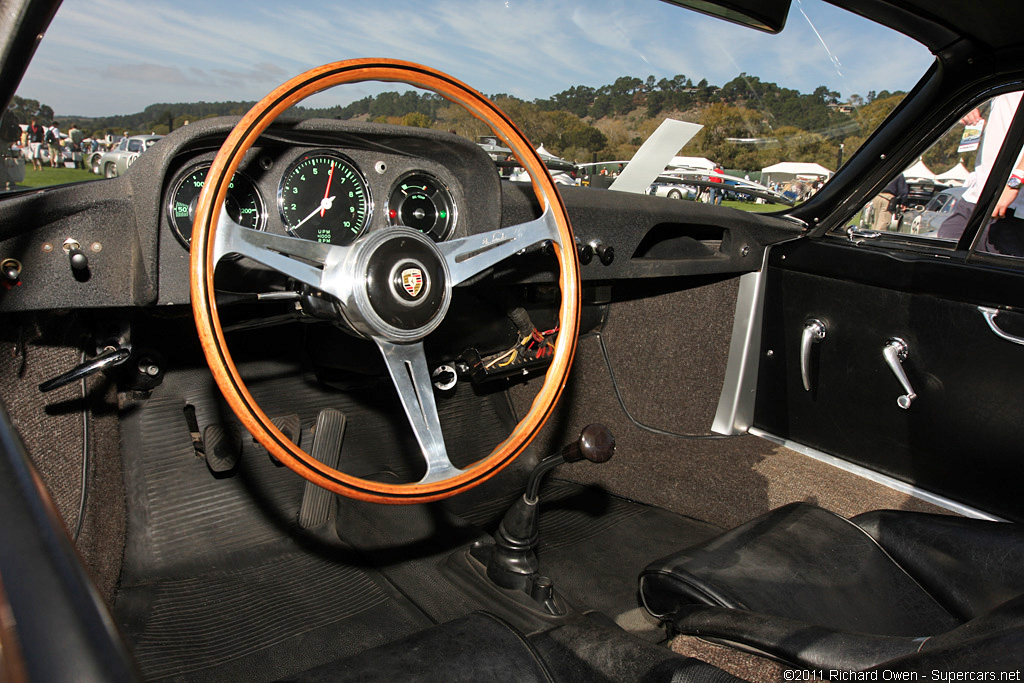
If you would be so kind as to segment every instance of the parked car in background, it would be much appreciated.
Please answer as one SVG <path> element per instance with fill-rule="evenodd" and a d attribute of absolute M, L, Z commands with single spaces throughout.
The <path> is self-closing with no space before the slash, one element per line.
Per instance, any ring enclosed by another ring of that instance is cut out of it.
<path fill-rule="evenodd" d="M 903 221 L 904 231 L 925 236 L 935 236 L 943 222 L 949 217 L 965 191 L 964 187 L 957 187 L 943 190 L 931 198 L 921 211 L 910 218 L 908 223 L 906 214 Z"/>
<path fill-rule="evenodd" d="M 164 136 L 158 135 L 135 135 L 121 140 L 116 147 L 100 156 L 98 162 L 91 162 L 90 167 L 93 172 L 100 174 L 107 178 L 113 178 L 122 175 L 141 153 L 149 149 L 154 144 Z"/>
<path fill-rule="evenodd" d="M 672 182 L 658 182 L 652 183 L 647 194 L 666 197 L 673 199 L 695 199 L 697 195 L 697 191 L 695 187 Z"/>

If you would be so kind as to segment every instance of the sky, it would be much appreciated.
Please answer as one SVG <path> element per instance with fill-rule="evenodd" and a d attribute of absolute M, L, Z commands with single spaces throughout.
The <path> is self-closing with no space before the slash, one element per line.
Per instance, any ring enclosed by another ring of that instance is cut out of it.
<path fill-rule="evenodd" d="M 325 63 L 354 57 L 387 57 L 416 61 L 447 72 L 486 94 L 507 93 L 527 100 L 545 98 L 575 85 L 600 87 L 620 76 L 670 78 L 678 73 L 719 86 L 743 73 L 809 94 L 821 84 L 843 95 L 911 89 L 934 60 L 925 48 L 903 36 L 815 0 L 794 0 L 786 29 L 776 36 L 733 25 L 657 0 L 451 0 L 437 3 L 408 0 L 305 0 L 300 4 L 253 0 L 64 0 L 19 88 L 18 95 L 50 105 L 58 115 L 100 116 L 135 113 L 151 104 L 202 101 L 255 101 L 295 74 Z M 394 85 L 356 84 L 307 99 L 307 106 L 343 105 L 379 91 L 401 89 Z"/>

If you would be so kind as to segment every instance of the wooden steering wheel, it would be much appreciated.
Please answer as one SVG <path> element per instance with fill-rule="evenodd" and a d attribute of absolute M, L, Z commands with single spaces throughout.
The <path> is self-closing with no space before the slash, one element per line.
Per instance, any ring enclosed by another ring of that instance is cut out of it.
<path fill-rule="evenodd" d="M 274 457 L 306 479 L 333 492 L 361 500 L 391 504 L 418 503 L 445 498 L 477 486 L 514 461 L 542 427 L 564 388 L 577 341 L 580 303 L 578 258 L 568 215 L 552 179 L 532 145 L 503 112 L 480 93 L 444 73 L 413 63 L 380 59 L 340 61 L 315 68 L 288 81 L 257 103 L 231 131 L 209 169 L 196 211 L 191 244 L 191 299 L 195 321 L 207 362 L 223 396 L 243 425 Z M 405 83 L 443 95 L 489 125 L 505 142 L 528 173 L 544 214 L 540 218 L 494 232 L 436 243 L 412 228 L 397 227 L 373 231 L 348 246 L 331 245 L 242 228 L 222 210 L 230 181 L 248 149 L 281 113 L 309 96 L 335 85 L 372 80 Z M 228 351 L 216 303 L 213 281 L 216 264 L 229 254 L 246 256 L 324 294 L 334 302 L 342 319 L 355 332 L 377 343 L 427 466 L 422 480 L 407 484 L 388 484 L 359 478 L 328 467 L 297 446 L 275 426 L 249 393 Z M 442 435 L 422 340 L 442 322 L 451 300 L 451 289 L 520 251 L 547 242 L 553 245 L 559 266 L 559 332 L 549 369 L 528 413 L 489 455 L 461 470 L 450 461 Z M 402 270 L 415 263 L 424 284 L 413 299 L 393 274 Z M 394 306 L 400 296 L 405 316 L 382 315 L 382 307 Z"/>

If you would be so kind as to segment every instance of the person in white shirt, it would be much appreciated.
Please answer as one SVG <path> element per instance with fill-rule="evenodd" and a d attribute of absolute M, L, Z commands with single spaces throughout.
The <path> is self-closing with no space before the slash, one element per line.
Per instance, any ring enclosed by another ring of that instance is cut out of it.
<path fill-rule="evenodd" d="M 952 214 L 942 224 L 938 232 L 940 238 L 959 239 L 987 181 L 993 164 L 1002 146 L 1008 130 L 1024 93 L 1017 91 L 994 97 L 984 128 L 974 170 L 974 181 L 965 191 L 960 202 L 955 206 Z M 1024 199 L 1018 191 L 1024 178 L 1024 151 L 1018 157 L 1007 184 L 1002 190 L 992 214 L 992 219 L 983 230 L 981 245 L 983 250 L 1012 255 L 1024 256 L 1024 220 L 1016 218 L 1016 211 L 1024 209 Z M 983 118 L 976 108 L 960 121 L 966 125 L 976 124 Z"/>

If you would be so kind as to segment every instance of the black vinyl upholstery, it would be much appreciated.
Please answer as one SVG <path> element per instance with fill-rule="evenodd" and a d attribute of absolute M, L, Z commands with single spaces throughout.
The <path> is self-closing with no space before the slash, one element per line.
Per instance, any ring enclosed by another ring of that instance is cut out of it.
<path fill-rule="evenodd" d="M 924 657 L 935 658 L 940 650 L 956 653 L 969 643 L 1014 641 L 1024 645 L 1024 640 L 1024 560 L 1024 537 L 1018 525 L 904 511 L 876 511 L 848 520 L 813 505 L 798 503 L 779 508 L 713 539 L 651 563 L 639 577 L 642 602 L 652 614 L 672 623 L 678 632 L 722 639 L 759 649 L 798 666 L 862 670 L 888 662 Z"/>

